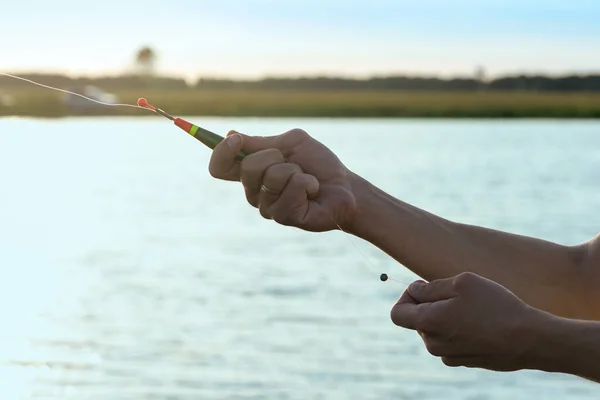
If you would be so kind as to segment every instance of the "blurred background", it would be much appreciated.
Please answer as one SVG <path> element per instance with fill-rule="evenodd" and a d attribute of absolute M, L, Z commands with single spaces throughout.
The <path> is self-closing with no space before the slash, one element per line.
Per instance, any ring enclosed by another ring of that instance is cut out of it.
<path fill-rule="evenodd" d="M 212 180 L 207 169 L 210 151 L 153 113 L 131 108 L 103 106 L 0 75 L 0 388 L 2 399 L 454 399 L 599 398 L 599 387 L 572 377 L 527 371 L 505 374 L 446 367 L 426 351 L 418 335 L 392 325 L 388 311 L 415 276 L 373 246 L 338 232 L 311 234 L 266 221 L 247 204 L 240 184 Z M 568 244 L 582 243 L 598 232 L 600 215 L 589 214 L 600 202 L 597 189 L 600 148 L 600 4 L 595 1 L 368 1 L 156 1 L 10 1 L 0 4 L 0 70 L 107 102 L 134 103 L 139 97 L 222 135 L 231 129 L 258 135 L 272 135 L 301 127 L 333 150 L 349 168 L 398 198 L 447 218 Z M 398 280 L 384 283 L 377 279 L 383 271 Z"/>

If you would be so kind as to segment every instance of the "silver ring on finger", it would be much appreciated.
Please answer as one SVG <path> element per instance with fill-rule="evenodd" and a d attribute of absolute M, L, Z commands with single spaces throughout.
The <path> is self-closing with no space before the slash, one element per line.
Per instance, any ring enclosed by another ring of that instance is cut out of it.
<path fill-rule="evenodd" d="M 268 188 L 263 184 L 261 184 L 260 190 L 263 192 L 276 196 L 280 196 L 278 195 L 280 194 Z"/>

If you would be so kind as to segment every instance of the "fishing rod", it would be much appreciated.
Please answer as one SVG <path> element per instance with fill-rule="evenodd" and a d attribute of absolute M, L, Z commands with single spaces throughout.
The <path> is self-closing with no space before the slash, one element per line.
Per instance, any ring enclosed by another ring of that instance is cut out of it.
<path fill-rule="evenodd" d="M 166 118 L 174 122 L 174 124 L 208 147 L 213 149 L 225 138 L 208 130 L 207 130 L 178 117 L 174 117 L 161 109 L 153 106 L 147 102 L 146 98 L 140 98 L 137 102 L 138 106 L 149 109 Z M 241 161 L 246 155 L 243 151 L 240 151 L 235 158 L 237 161 Z"/>

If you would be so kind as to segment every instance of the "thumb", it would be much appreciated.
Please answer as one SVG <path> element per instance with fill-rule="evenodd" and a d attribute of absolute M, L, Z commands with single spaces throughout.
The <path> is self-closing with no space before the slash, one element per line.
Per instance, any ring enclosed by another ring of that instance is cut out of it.
<path fill-rule="evenodd" d="M 409 303 L 410 304 L 419 304 L 419 302 L 414 299 L 410 294 L 408 290 L 405 290 L 401 297 L 400 298 L 396 303 L 396 305 L 401 304 Z"/>
<path fill-rule="evenodd" d="M 243 145 L 242 150 L 248 154 L 268 149 L 279 149 L 286 158 L 294 147 L 299 144 L 308 137 L 307 133 L 301 130 L 294 129 L 279 135 L 269 136 L 252 136 L 234 131 L 229 132 L 228 136 L 234 134 L 239 134 L 243 139 Z"/>
<path fill-rule="evenodd" d="M 235 131 L 231 131 L 226 135 L 229 136 L 236 134 L 242 137 L 243 144 L 242 149 L 246 154 L 251 154 L 260 151 L 273 148 L 281 150 L 281 141 L 278 136 L 252 136 L 248 135 Z"/>
<path fill-rule="evenodd" d="M 440 279 L 427 283 L 423 281 L 417 281 L 410 285 L 407 290 L 411 297 L 420 303 L 428 303 L 450 299 L 457 296 L 453 284 L 454 278 L 448 278 L 446 279 Z"/>

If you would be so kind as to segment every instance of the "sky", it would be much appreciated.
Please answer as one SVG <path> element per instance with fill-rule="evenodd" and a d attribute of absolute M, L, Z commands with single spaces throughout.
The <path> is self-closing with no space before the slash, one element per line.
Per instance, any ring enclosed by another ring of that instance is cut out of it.
<path fill-rule="evenodd" d="M 131 68 L 136 50 L 147 44 L 158 52 L 158 72 L 193 79 L 200 77 L 258 78 L 266 76 L 304 76 L 327 75 L 362 77 L 395 74 L 453 76 L 470 76 L 478 66 L 484 67 L 488 76 L 522 73 L 566 74 L 600 72 L 600 2 L 596 0 L 505 0 L 408 1 L 400 0 L 341 1 L 337 0 L 211 0 L 147 0 L 143 1 L 109 0 L 86 2 L 78 0 L 3 0 L 0 6 L 0 72 L 38 71 L 68 73 L 75 75 L 117 74 Z"/>

